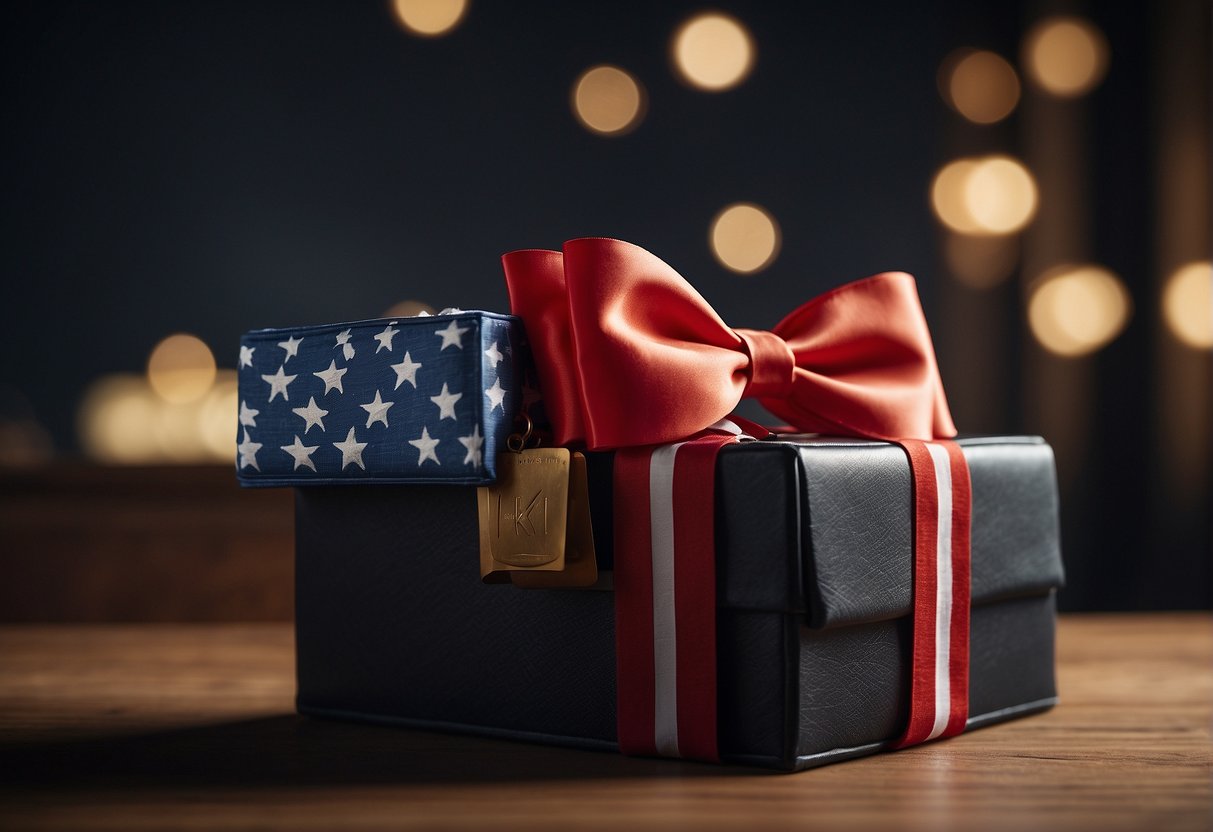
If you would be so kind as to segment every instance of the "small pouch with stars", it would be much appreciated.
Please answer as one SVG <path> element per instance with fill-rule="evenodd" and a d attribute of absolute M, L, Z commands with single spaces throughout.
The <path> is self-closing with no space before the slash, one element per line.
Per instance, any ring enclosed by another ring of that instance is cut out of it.
<path fill-rule="evenodd" d="M 269 486 L 377 482 L 391 484 L 436 483 L 485 485 L 496 481 L 496 462 L 522 408 L 539 397 L 526 386 L 525 336 L 518 317 L 480 311 L 445 310 L 439 315 L 292 328 L 255 330 L 242 336 L 239 359 L 239 408 L 237 434 L 237 471 L 243 486 Z"/>

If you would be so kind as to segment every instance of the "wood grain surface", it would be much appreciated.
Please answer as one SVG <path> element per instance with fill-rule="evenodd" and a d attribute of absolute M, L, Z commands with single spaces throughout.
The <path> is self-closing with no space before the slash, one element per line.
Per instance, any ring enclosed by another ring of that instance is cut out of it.
<path fill-rule="evenodd" d="M 293 643 L 288 625 L 8 626 L 0 629 L 0 827 L 7 829 L 561 829 L 605 828 L 784 829 L 980 829 L 1203 830 L 1213 826 L 1213 619 L 1206 614 L 1065 617 L 1059 635 L 1061 705 L 1049 713 L 966 734 L 947 742 L 788 775 L 297 718 L 293 713 Z"/>

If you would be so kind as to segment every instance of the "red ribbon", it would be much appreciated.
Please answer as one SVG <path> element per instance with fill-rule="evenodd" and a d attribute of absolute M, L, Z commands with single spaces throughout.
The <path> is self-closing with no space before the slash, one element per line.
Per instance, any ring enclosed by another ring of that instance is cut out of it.
<path fill-rule="evenodd" d="M 798 430 L 897 441 L 907 450 L 915 483 L 915 621 L 910 723 L 899 747 L 961 731 L 967 711 L 968 555 L 968 474 L 957 445 L 936 440 L 955 434 L 914 280 L 905 273 L 884 273 L 840 287 L 801 306 L 770 331 L 729 328 L 678 272 L 644 249 L 615 239 L 586 238 L 566 242 L 562 252 L 523 249 L 502 257 L 512 309 L 526 324 L 557 443 L 620 450 L 616 458 L 616 596 L 620 747 L 627 753 L 671 755 L 716 760 L 715 587 L 712 481 L 718 449 L 737 440 L 734 422 L 715 430 L 743 397 L 752 397 Z M 952 463 L 942 471 L 933 460 L 940 452 Z"/>

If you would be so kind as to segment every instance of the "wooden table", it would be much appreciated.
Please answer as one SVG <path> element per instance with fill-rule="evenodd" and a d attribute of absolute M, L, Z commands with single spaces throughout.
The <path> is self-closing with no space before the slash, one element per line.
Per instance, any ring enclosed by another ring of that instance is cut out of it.
<path fill-rule="evenodd" d="M 302 719 L 292 714 L 293 674 L 292 633 L 288 625 L 13 626 L 0 629 L 0 827 L 7 829 L 279 828 L 316 829 L 397 827 L 566 829 L 595 827 L 778 828 L 1196 830 L 1212 825 L 1213 621 L 1207 614 L 1067 617 L 1058 635 L 1062 705 L 1051 712 L 916 749 L 788 775 Z"/>

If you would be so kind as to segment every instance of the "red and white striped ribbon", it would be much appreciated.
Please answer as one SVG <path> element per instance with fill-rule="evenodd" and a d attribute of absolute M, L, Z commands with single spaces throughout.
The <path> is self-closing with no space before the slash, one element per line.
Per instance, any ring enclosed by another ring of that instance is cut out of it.
<path fill-rule="evenodd" d="M 683 442 L 649 448 L 623 449 L 615 455 L 615 569 L 619 743 L 623 753 L 719 761 L 716 724 L 716 643 L 714 506 L 715 459 L 721 447 L 749 437 L 749 423 L 723 419 L 702 435 Z"/>
<path fill-rule="evenodd" d="M 963 732 L 968 714 L 969 627 L 970 602 L 970 531 L 971 497 L 968 467 L 960 448 L 955 442 L 904 440 L 899 443 L 909 456 L 913 478 L 914 506 L 914 543 L 913 638 L 909 721 L 905 732 L 894 744 L 900 748 Z"/>
<path fill-rule="evenodd" d="M 620 449 L 615 458 L 615 584 L 619 745 L 623 753 L 718 761 L 716 672 L 715 463 L 719 450 L 760 427 L 726 420 L 693 439 L 664 446 Z M 897 748 L 961 732 L 967 718 L 969 601 L 969 476 L 963 456 L 955 442 L 901 441 L 909 457 L 914 481 L 914 593 L 910 720 Z"/>

